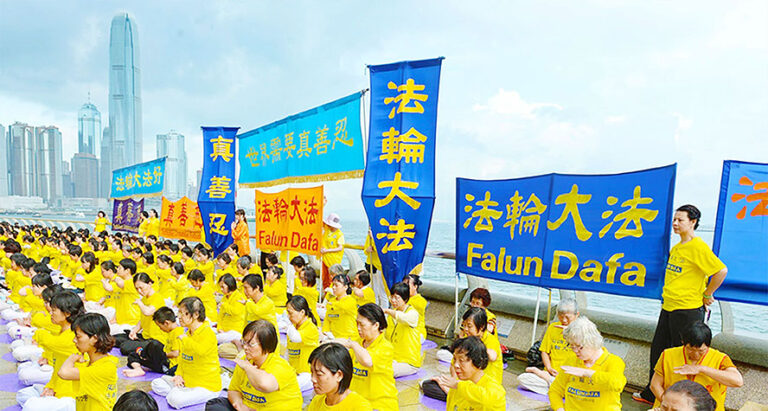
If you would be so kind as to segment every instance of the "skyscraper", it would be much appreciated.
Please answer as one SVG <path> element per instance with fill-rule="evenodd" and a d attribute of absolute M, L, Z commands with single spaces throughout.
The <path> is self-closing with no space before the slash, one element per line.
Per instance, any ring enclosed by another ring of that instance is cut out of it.
<path fill-rule="evenodd" d="M 81 107 L 78 113 L 78 152 L 94 155 L 98 158 L 101 154 L 101 141 L 102 137 L 101 116 L 96 106 L 89 102 Z"/>
<path fill-rule="evenodd" d="M 172 200 L 176 200 L 186 195 L 187 181 L 187 158 L 185 148 L 185 139 L 183 135 L 172 130 L 167 134 L 161 134 L 156 136 L 156 150 L 158 158 L 167 157 L 164 192 L 164 196 Z"/>
<path fill-rule="evenodd" d="M 37 185 L 37 173 L 36 166 L 37 160 L 35 154 L 37 147 L 34 128 L 25 123 L 16 122 L 9 126 L 8 137 L 8 141 L 10 156 L 8 165 L 10 172 L 10 194 L 18 196 L 35 196 Z"/>
<path fill-rule="evenodd" d="M 37 166 L 36 164 L 37 182 L 38 186 L 36 195 L 42 197 L 44 201 L 50 205 L 56 204 L 63 196 L 62 163 L 63 159 L 62 146 L 62 135 L 58 128 L 54 126 L 43 126 L 39 127 L 35 127 Z"/>
<path fill-rule="evenodd" d="M 141 95 L 138 33 L 133 19 L 126 13 L 119 13 L 112 20 L 110 33 L 109 116 L 108 125 L 110 133 L 105 133 L 102 152 L 109 153 L 109 159 L 104 159 L 107 167 L 103 167 L 102 177 L 111 182 L 111 170 L 142 162 L 143 138 L 142 126 Z"/>
<path fill-rule="evenodd" d="M 0 124 L 0 149 L 3 151 L 0 154 L 0 196 L 8 196 L 10 193 L 9 188 L 8 161 L 10 149 L 8 142 L 7 135 L 5 127 Z"/>
<path fill-rule="evenodd" d="M 72 159 L 72 168 L 71 177 L 73 184 L 73 197 L 78 198 L 97 198 L 99 194 L 98 176 L 97 172 L 98 168 L 98 160 L 93 154 L 85 153 L 76 153 Z"/>

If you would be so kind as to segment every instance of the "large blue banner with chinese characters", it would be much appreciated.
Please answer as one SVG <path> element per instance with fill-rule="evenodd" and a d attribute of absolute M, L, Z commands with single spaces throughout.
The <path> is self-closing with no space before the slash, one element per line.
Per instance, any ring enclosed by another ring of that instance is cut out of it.
<path fill-rule="evenodd" d="M 430 228 L 435 196 L 435 147 L 438 95 L 442 58 L 428 60 L 410 61 L 374 66 L 369 66 L 371 77 L 371 109 L 369 138 L 366 167 L 363 182 L 362 199 L 382 265 L 382 271 L 389 287 L 400 281 L 415 267 L 423 261 Z"/>
<path fill-rule="evenodd" d="M 713 246 L 713 250 L 726 265 L 729 270 L 724 282 L 717 291 L 715 297 L 723 300 L 768 305 L 768 164 L 742 162 L 738 161 L 724 161 Z"/>
<path fill-rule="evenodd" d="M 456 200 L 456 271 L 498 280 L 552 288 L 590 291 L 656 299 L 660 298 L 669 247 L 676 165 L 612 175 L 572 175 L 554 174 L 507 180 L 483 180 L 457 179 Z"/>
<path fill-rule="evenodd" d="M 138 229 L 141 222 L 139 217 L 144 210 L 144 199 L 136 200 L 128 198 L 130 199 L 116 200 L 113 201 L 113 219 L 112 226 L 114 231 L 123 231 L 133 233 L 138 233 Z"/>
<path fill-rule="evenodd" d="M 111 198 L 119 199 L 156 196 L 160 196 L 164 188 L 166 157 L 114 170 L 112 173 Z"/>
<path fill-rule="evenodd" d="M 206 241 L 213 249 L 216 256 L 226 249 L 233 241 L 231 230 L 231 225 L 234 220 L 236 186 L 235 181 L 236 146 L 236 135 L 239 128 L 235 127 L 202 127 L 203 133 L 203 167 L 198 198 L 198 204 L 205 229 Z"/>
<path fill-rule="evenodd" d="M 364 166 L 362 137 L 360 121 L 360 104 L 362 92 L 357 93 L 244 133 L 238 136 L 240 146 L 239 153 L 240 174 L 238 183 L 242 187 L 264 187 L 287 183 L 329 181 L 361 177 Z"/>

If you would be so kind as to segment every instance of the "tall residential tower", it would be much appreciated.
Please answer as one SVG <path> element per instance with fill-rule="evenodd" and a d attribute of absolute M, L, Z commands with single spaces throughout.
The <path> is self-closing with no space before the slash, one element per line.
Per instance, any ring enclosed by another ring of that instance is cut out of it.
<path fill-rule="evenodd" d="M 186 195 L 187 183 L 187 158 L 185 148 L 185 139 L 183 135 L 172 130 L 167 134 L 157 135 L 156 146 L 157 158 L 167 157 L 166 164 L 166 171 L 164 191 L 164 196 L 172 200 L 176 200 Z"/>

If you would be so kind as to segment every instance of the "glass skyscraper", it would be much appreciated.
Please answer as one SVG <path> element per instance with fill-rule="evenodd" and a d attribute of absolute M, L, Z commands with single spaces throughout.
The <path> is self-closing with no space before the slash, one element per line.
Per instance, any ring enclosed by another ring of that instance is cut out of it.
<path fill-rule="evenodd" d="M 176 200 L 186 195 L 187 181 L 187 158 L 185 148 L 185 137 L 179 133 L 172 130 L 167 134 L 157 135 L 156 146 L 157 158 L 167 157 L 166 164 L 166 170 L 164 192 L 164 196 L 172 200 Z"/>
<path fill-rule="evenodd" d="M 89 102 L 82 106 L 78 113 L 78 153 L 84 153 L 93 155 L 98 158 L 101 154 L 101 142 L 102 136 L 101 115 L 96 106 Z"/>

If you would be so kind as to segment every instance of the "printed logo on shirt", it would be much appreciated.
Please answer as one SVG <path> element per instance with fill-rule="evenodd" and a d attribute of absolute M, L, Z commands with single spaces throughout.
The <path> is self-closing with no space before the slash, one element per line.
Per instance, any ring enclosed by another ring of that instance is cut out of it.
<path fill-rule="evenodd" d="M 299 349 L 288 349 L 288 355 L 292 357 L 296 356 L 300 356 L 301 352 L 301 350 Z"/>
<path fill-rule="evenodd" d="M 328 318 L 339 318 L 339 314 L 328 314 Z"/>
<path fill-rule="evenodd" d="M 182 353 L 181 356 L 183 360 L 188 361 L 193 361 L 195 357 Z"/>
<path fill-rule="evenodd" d="M 243 398 L 251 402 L 259 404 L 263 404 L 266 403 L 266 398 L 262 396 L 260 396 L 250 393 L 241 390 L 241 395 L 242 393 Z"/>
<path fill-rule="evenodd" d="M 678 266 L 668 262 L 666 266 L 666 270 L 678 273 L 682 272 L 682 267 Z"/>
<path fill-rule="evenodd" d="M 568 388 L 567 392 L 572 395 L 580 397 L 589 398 L 598 398 L 601 396 L 599 391 L 586 391 L 577 389 L 573 387 L 568 387 Z"/>
<path fill-rule="evenodd" d="M 358 367 L 353 367 L 353 374 L 357 376 L 363 377 L 367 377 L 368 375 L 368 370 L 364 369 L 356 368 Z"/>

